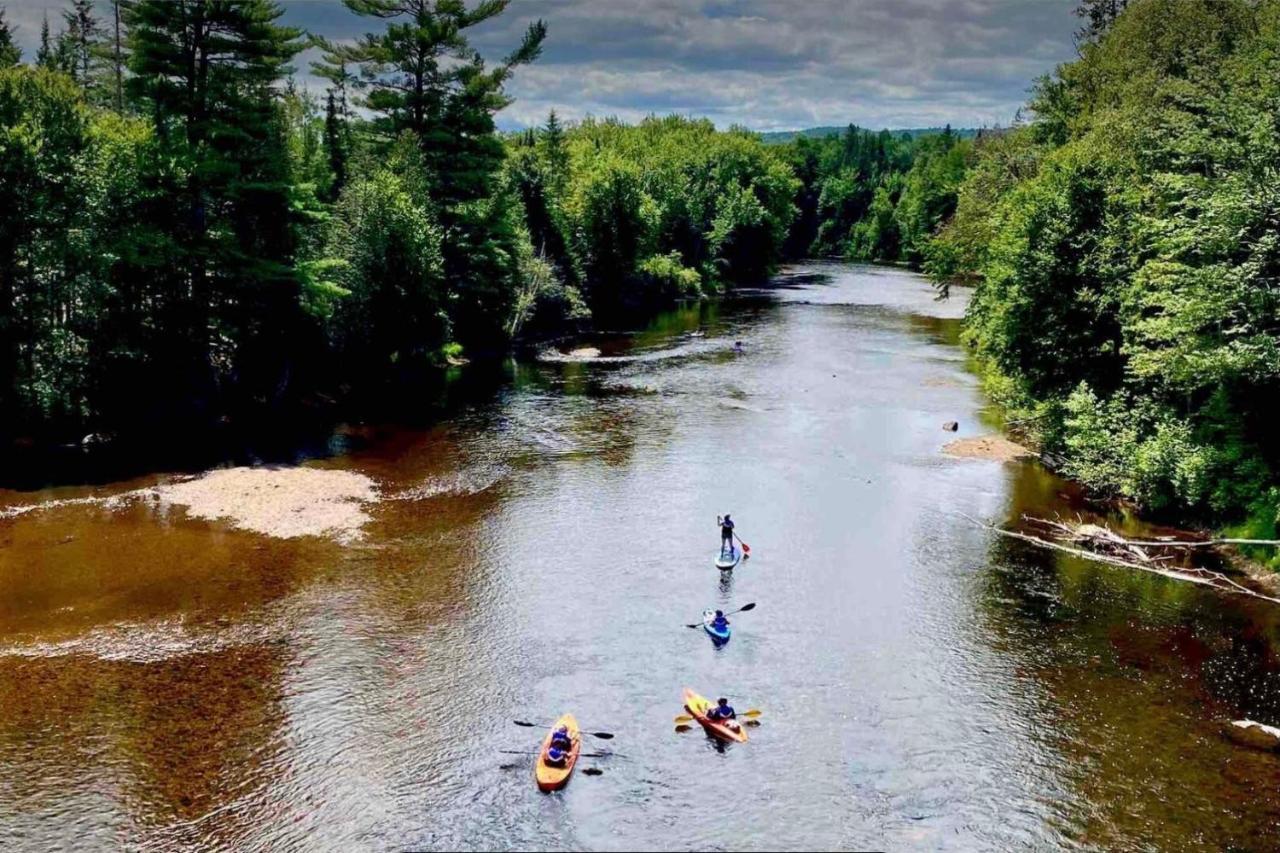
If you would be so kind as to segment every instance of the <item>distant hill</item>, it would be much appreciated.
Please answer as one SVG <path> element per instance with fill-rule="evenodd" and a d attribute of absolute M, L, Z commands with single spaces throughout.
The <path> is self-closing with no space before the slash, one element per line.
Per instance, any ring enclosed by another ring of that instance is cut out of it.
<path fill-rule="evenodd" d="M 800 130 L 763 132 L 759 134 L 762 141 L 767 144 L 783 144 L 791 141 L 799 137 L 814 138 L 822 138 L 832 135 L 838 135 L 843 133 L 847 126 L 824 126 Z M 895 136 L 907 134 L 914 138 L 927 135 L 939 134 L 944 131 L 944 127 L 889 129 Z M 961 138 L 971 138 L 977 135 L 979 129 L 973 128 L 952 128 L 952 133 Z"/>

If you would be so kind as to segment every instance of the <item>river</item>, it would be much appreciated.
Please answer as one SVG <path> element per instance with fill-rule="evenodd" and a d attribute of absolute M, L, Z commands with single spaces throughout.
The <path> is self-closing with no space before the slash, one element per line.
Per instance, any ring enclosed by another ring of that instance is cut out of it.
<path fill-rule="evenodd" d="M 920 277 L 894 269 L 816 262 L 791 269 L 772 287 L 667 313 L 642 332 L 600 337 L 600 359 L 522 358 L 492 371 L 459 370 L 430 424 L 345 426 L 298 464 L 367 475 L 379 493 L 358 539 L 277 538 L 132 495 L 175 478 L 163 473 L 102 485 L 0 492 L 0 836 L 6 849 L 101 848 L 270 850 L 537 849 L 1274 849 L 1280 845 L 1280 758 L 1227 743 L 1218 724 L 1242 716 L 1280 723 L 1277 607 L 1037 550 L 967 521 L 1087 511 L 1073 489 L 1035 464 L 949 458 L 942 422 L 958 420 L 961 437 L 991 432 L 995 423 L 958 342 L 964 293 L 940 303 Z M 550 720 L 565 710 L 616 739 L 590 743 L 619 755 L 585 760 L 566 790 L 547 796 L 534 789 L 528 755 L 543 733 L 510 722 Z M 673 725 L 684 685 L 764 712 L 748 743 L 725 747 Z M 753 556 L 727 576 L 713 568 L 717 513 L 732 512 Z M 750 603 L 724 649 L 687 627 L 705 609 Z"/>

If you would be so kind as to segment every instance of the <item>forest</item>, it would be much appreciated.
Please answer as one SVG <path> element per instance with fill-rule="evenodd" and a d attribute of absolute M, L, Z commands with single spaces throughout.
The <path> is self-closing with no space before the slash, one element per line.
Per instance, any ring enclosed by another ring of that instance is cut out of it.
<path fill-rule="evenodd" d="M 538 21 L 496 62 L 472 50 L 467 32 L 504 11 L 507 0 L 344 0 L 369 30 L 359 40 L 333 44 L 281 23 L 282 7 L 269 0 L 71 0 L 59 19 L 45 25 L 36 56 L 22 56 L 0 14 L 0 442 L 77 441 L 86 434 L 122 435 L 256 418 L 320 399 L 357 397 L 415 381 L 452 362 L 500 357 L 516 344 L 642 320 L 661 307 L 766 279 L 785 260 L 818 255 L 903 264 L 928 272 L 943 295 L 958 285 L 973 289 L 964 335 L 1009 426 L 1095 492 L 1168 516 L 1272 534 L 1279 505 L 1280 185 L 1280 1 L 1085 0 L 1076 57 L 1034 83 L 1026 107 L 1009 128 L 921 133 L 857 128 L 766 144 L 759 134 L 688 117 L 653 117 L 633 126 L 608 117 L 565 123 L 552 112 L 541 127 L 501 134 L 493 117 L 511 102 L 505 86 L 540 54 L 549 26 Z M 297 56 L 315 46 L 323 92 L 297 83 Z"/>
<path fill-rule="evenodd" d="M 1280 154 L 1280 2 L 1100 1 L 1083 5 L 1078 58 L 1035 83 L 1025 122 L 976 146 L 974 163 L 959 189 L 955 213 L 925 250 L 923 264 L 940 282 L 974 282 L 965 335 L 982 366 L 987 388 L 1009 413 L 1009 423 L 1059 459 L 1063 471 L 1099 494 L 1120 497 L 1159 515 L 1236 527 L 1247 534 L 1273 538 L 1280 496 L 1276 476 L 1280 455 L 1280 179 L 1274 167 Z"/>
<path fill-rule="evenodd" d="M 657 117 L 638 126 L 591 119 L 566 128 L 552 112 L 544 127 L 510 135 L 496 132 L 493 116 L 510 102 L 503 88 L 520 67 L 538 58 L 547 29 L 537 21 L 501 61 L 488 64 L 470 45 L 467 32 L 504 11 L 507 0 L 347 0 L 347 9 L 368 22 L 369 33 L 351 43 L 333 44 L 281 24 L 282 6 L 268 1 L 71 0 L 58 26 L 45 22 L 37 55 L 23 59 L 1 14 L 0 18 L 0 406 L 0 439 L 73 441 L 88 433 L 108 436 L 256 418 L 320 397 L 359 396 L 422 378 L 446 363 L 504 354 L 513 341 L 563 334 L 768 276 L 782 256 L 799 184 L 784 157 L 748 131 L 719 132 L 707 121 Z M 328 84 L 321 94 L 297 85 L 293 62 L 310 45 L 322 52 L 312 71 Z"/>

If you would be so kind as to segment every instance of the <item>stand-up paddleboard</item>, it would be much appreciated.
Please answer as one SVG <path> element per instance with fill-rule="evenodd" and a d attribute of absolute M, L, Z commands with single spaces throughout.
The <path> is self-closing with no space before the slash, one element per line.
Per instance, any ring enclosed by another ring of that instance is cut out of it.
<path fill-rule="evenodd" d="M 722 632 L 714 627 L 715 609 L 706 609 L 704 612 L 703 626 L 705 631 L 716 645 L 722 645 L 730 640 L 731 630 L 730 626 L 726 625 Z"/>
<path fill-rule="evenodd" d="M 715 563 L 717 567 L 722 570 L 731 570 L 738 564 L 741 558 L 741 550 L 731 547 L 729 551 L 720 550 L 717 554 Z"/>

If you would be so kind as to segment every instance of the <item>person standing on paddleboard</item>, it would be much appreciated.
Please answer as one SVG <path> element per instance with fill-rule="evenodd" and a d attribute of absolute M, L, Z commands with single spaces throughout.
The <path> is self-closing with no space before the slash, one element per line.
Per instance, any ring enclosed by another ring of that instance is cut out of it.
<path fill-rule="evenodd" d="M 717 516 L 717 524 L 721 527 L 722 545 L 722 553 L 732 555 L 734 551 L 733 545 L 734 529 L 735 526 L 729 514 L 726 513 L 723 517 Z"/>

